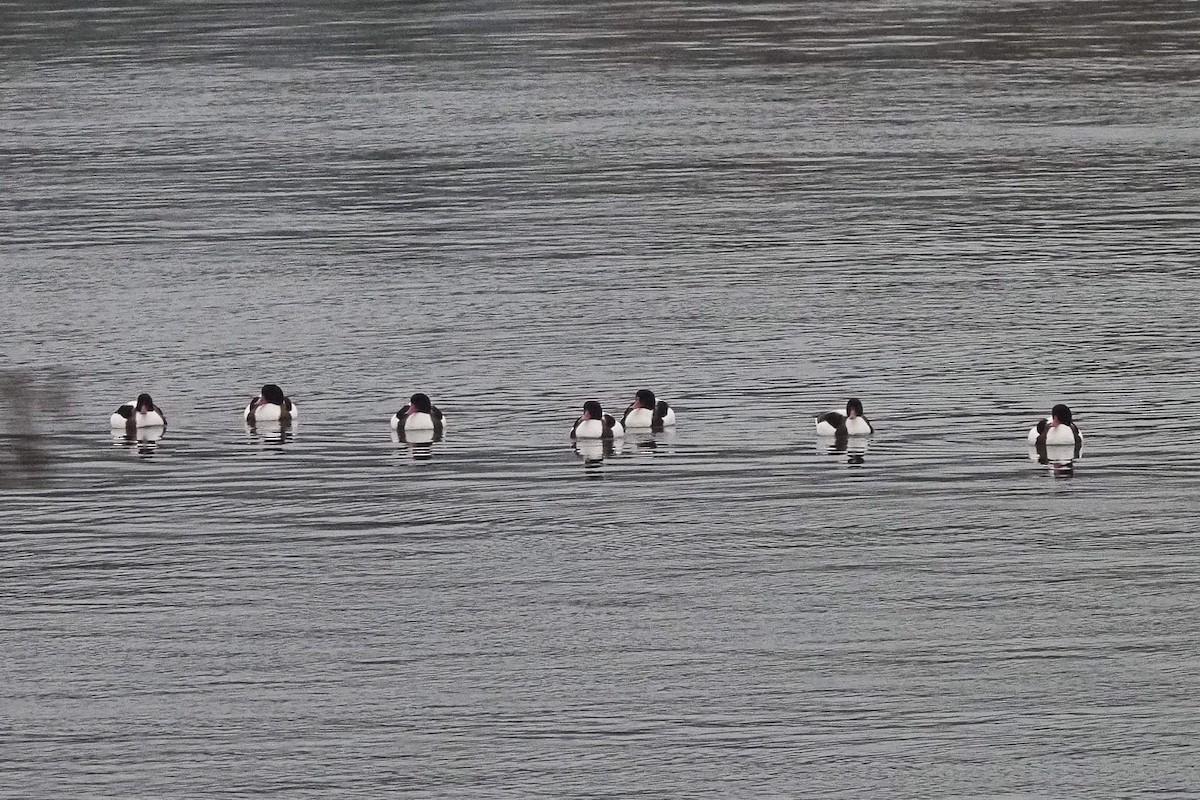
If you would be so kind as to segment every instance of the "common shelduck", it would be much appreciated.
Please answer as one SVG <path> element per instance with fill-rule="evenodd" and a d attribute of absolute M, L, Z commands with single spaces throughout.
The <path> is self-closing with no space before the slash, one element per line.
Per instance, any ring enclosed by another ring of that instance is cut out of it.
<path fill-rule="evenodd" d="M 262 387 L 260 396 L 252 398 L 244 412 L 245 422 L 253 426 L 257 422 L 273 422 L 288 423 L 298 418 L 298 408 L 283 392 L 279 386 L 274 384 L 267 384 Z"/>
<path fill-rule="evenodd" d="M 583 407 L 583 413 L 575 422 L 570 433 L 571 439 L 610 439 L 624 437 L 623 425 L 612 416 L 604 413 L 600 402 L 592 400 L 585 403 Z"/>
<path fill-rule="evenodd" d="M 153 401 L 151 395 L 142 392 L 135 401 L 121 405 L 110 417 L 110 427 L 115 428 L 123 428 L 128 431 L 144 428 L 161 428 L 167 426 L 165 415 Z"/>
<path fill-rule="evenodd" d="M 627 408 L 621 420 L 621 425 L 628 429 L 638 428 L 656 430 L 675 425 L 676 421 L 674 411 L 665 400 L 657 400 L 653 392 L 647 388 L 636 391 L 635 400 Z"/>
<path fill-rule="evenodd" d="M 1073 415 L 1069 407 L 1064 404 L 1057 404 L 1052 408 L 1049 416 L 1039 421 L 1029 432 L 1027 438 L 1029 444 L 1037 446 L 1041 445 L 1050 446 L 1069 445 L 1077 447 L 1082 446 L 1082 436 L 1077 426 L 1073 421 Z"/>
<path fill-rule="evenodd" d="M 850 398 L 847 402 L 844 413 L 836 410 L 819 415 L 815 418 L 816 430 L 818 435 L 827 436 L 843 435 L 848 436 L 865 436 L 873 433 L 873 428 L 868 419 L 864 416 L 862 402 L 857 398 Z"/>
<path fill-rule="evenodd" d="M 401 433 L 414 433 L 420 431 L 430 431 L 435 436 L 440 436 L 443 432 L 445 424 L 447 420 L 441 411 L 431 403 L 430 397 L 423 393 L 414 393 L 410 399 L 410 403 L 404 406 L 390 419 L 391 428 Z"/>

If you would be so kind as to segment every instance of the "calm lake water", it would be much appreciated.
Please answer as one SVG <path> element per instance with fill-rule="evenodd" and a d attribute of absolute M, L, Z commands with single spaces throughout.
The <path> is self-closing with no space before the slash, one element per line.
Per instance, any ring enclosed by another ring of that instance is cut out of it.
<path fill-rule="evenodd" d="M 11 435 L 29 420 L 40 431 L 50 470 L 41 481 L 6 469 L 0 506 L 0 795 L 16 798 L 377 797 L 1062 797 L 1200 797 L 1200 468 L 1195 397 L 1200 354 L 1200 17 L 1193 2 L 520 3 L 201 2 L 86 4 L 0 1 L 0 369 L 32 376 L 36 397 L 8 413 Z M 673 434 L 631 438 L 608 454 L 573 447 L 566 434 L 584 399 L 618 412 L 645 385 L 675 405 L 680 422 Z M 1031 460 L 1024 433 L 1055 401 L 1071 404 L 1086 441 L 1074 465 Z M 427 391 L 450 418 L 445 440 L 423 448 L 394 442 L 386 420 L 413 391 Z M 866 445 L 834 453 L 813 435 L 812 416 L 860 396 L 878 432 Z M 280 383 L 301 408 L 288 436 L 246 430 L 239 411 L 264 382 Z M 159 442 L 113 440 L 107 415 L 143 390 L 152 393 L 171 423 Z"/>

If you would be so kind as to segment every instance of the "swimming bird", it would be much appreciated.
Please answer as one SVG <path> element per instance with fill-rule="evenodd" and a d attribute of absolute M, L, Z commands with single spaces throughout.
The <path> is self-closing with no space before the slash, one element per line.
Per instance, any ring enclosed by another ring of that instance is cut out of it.
<path fill-rule="evenodd" d="M 607 439 L 620 438 L 624 436 L 623 426 L 613 416 L 604 413 L 600 403 L 594 400 L 585 402 L 582 415 L 575 422 L 570 433 L 571 439 Z"/>
<path fill-rule="evenodd" d="M 649 428 L 653 430 L 660 430 L 666 427 L 675 425 L 675 413 L 665 400 L 656 400 L 654 393 L 648 389 L 641 389 L 636 392 L 634 401 L 627 407 L 621 421 L 622 426 L 626 428 Z"/>
<path fill-rule="evenodd" d="M 130 433 L 140 428 L 161 428 L 167 426 L 165 415 L 153 401 L 151 395 L 142 392 L 135 401 L 121 405 L 110 417 L 110 427 L 115 428 L 123 428 Z"/>
<path fill-rule="evenodd" d="M 1073 421 L 1073 415 L 1069 407 L 1064 404 L 1055 404 L 1049 416 L 1039 421 L 1028 433 L 1027 439 L 1030 445 L 1044 445 L 1048 446 L 1067 445 L 1082 446 L 1082 436 L 1077 426 Z"/>
<path fill-rule="evenodd" d="M 279 386 L 274 384 L 267 384 L 262 387 L 260 396 L 252 398 L 244 413 L 245 422 L 253 426 L 257 422 L 273 422 L 288 423 L 298 418 L 298 408 L 283 392 Z"/>
<path fill-rule="evenodd" d="M 868 419 L 864 416 L 862 402 L 857 398 L 849 398 L 846 405 L 845 413 L 836 410 L 819 415 L 815 419 L 817 435 L 830 436 L 844 435 L 851 436 L 865 436 L 873 433 L 873 428 Z"/>
<path fill-rule="evenodd" d="M 410 398 L 410 403 L 402 407 L 391 419 L 391 427 L 400 432 L 432 431 L 435 436 L 440 436 L 443 432 L 446 419 L 442 412 L 432 404 L 430 398 L 425 393 L 415 393 Z"/>

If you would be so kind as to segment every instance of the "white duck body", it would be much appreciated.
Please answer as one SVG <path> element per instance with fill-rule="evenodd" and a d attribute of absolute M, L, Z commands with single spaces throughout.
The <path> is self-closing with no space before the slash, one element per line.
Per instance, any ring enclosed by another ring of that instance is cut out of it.
<path fill-rule="evenodd" d="M 434 431 L 437 427 L 431 414 L 423 412 L 405 415 L 403 419 L 398 411 L 391 419 L 391 426 L 394 431 L 402 429 L 407 432 L 424 431 Z M 440 422 L 444 430 L 447 421 L 444 415 Z"/>
<path fill-rule="evenodd" d="M 654 428 L 654 410 L 640 407 L 630 410 L 625 416 L 624 427 L 628 429 L 641 428 Z M 675 414 L 673 409 L 669 408 L 661 423 L 663 427 L 675 426 L 676 422 Z"/>
<path fill-rule="evenodd" d="M 165 434 L 165 426 L 149 426 L 138 428 L 133 438 L 138 442 L 156 442 L 163 438 Z M 128 444 L 131 440 L 125 430 L 121 430 L 113 427 L 110 433 L 115 444 Z"/>
<path fill-rule="evenodd" d="M 865 417 L 859 416 L 848 418 L 844 412 L 839 410 L 835 410 L 816 418 L 816 431 L 819 436 L 835 436 L 838 432 L 838 426 L 831 423 L 831 418 L 845 425 L 847 436 L 867 436 L 873 434 L 873 428 Z"/>
<path fill-rule="evenodd" d="M 401 430 L 397 428 L 392 431 L 391 439 L 395 443 L 401 443 L 410 445 L 429 444 L 439 440 L 439 438 L 432 428 L 427 429 L 411 430 L 407 429 Z"/>
<path fill-rule="evenodd" d="M 1052 417 L 1047 417 L 1045 421 L 1046 429 L 1046 436 L 1045 443 L 1047 447 L 1058 446 L 1075 446 L 1075 430 L 1068 424 L 1060 424 L 1052 427 Z M 1036 445 L 1039 437 L 1038 425 L 1036 425 L 1030 429 L 1027 440 L 1030 445 Z"/>
<path fill-rule="evenodd" d="M 605 421 L 601 419 L 591 419 L 578 422 L 574 429 L 575 439 L 605 439 L 606 428 Z M 624 429 L 619 421 L 613 420 L 611 438 L 620 438 L 624 436 Z"/>
<path fill-rule="evenodd" d="M 866 436 L 873 433 L 873 429 L 865 417 L 859 416 L 847 419 L 846 424 L 847 434 L 851 436 Z"/>
<path fill-rule="evenodd" d="M 266 403 L 258 406 L 255 410 L 255 420 L 258 422 L 274 422 L 280 420 L 282 409 L 280 405 L 272 403 Z M 290 411 L 292 420 L 298 419 L 298 406 L 293 402 Z M 244 411 L 244 418 L 248 423 L 251 407 L 249 403 Z"/>
<path fill-rule="evenodd" d="M 166 423 L 161 414 L 157 411 L 151 411 L 149 412 L 138 412 L 134 413 L 135 427 L 142 428 L 165 427 Z M 110 428 L 126 428 L 128 420 L 120 414 L 114 412 L 110 418 Z M 136 401 L 125 404 L 131 408 L 136 408 Z"/>
<path fill-rule="evenodd" d="M 1071 464 L 1079 454 L 1074 444 L 1059 444 L 1057 445 L 1047 445 L 1040 453 L 1037 447 L 1030 447 L 1028 453 L 1031 461 L 1042 463 L 1059 464 Z"/>
<path fill-rule="evenodd" d="M 573 444 L 573 448 L 578 455 L 587 464 L 593 465 L 602 462 L 604 458 L 621 454 L 623 449 L 624 441 L 623 437 L 614 439 L 577 439 Z"/>

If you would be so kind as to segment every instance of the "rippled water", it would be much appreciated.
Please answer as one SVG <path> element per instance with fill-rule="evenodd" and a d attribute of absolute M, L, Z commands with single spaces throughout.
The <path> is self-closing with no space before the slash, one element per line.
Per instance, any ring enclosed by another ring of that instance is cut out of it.
<path fill-rule="evenodd" d="M 51 471 L 43 482 L 9 472 L 0 502 L 0 794 L 6 796 L 1098 797 L 1195 796 L 1200 658 L 1196 385 L 1200 154 L 1200 19 L 1185 2 L 931 2 L 460 4 L 177 2 L 160 4 L 0 3 L 0 287 L 4 300 L 2 369 L 33 377 L 44 407 L 9 411 L 9 435 L 35 425 Z M 586 398 L 618 411 L 644 385 L 674 403 L 681 422 L 673 435 L 631 438 L 608 455 L 572 447 L 566 431 Z M 1055 402 L 1070 402 L 1086 439 L 1075 465 L 1031 461 L 1024 431 Z M 424 449 L 392 441 L 386 420 L 414 390 L 427 391 L 450 418 L 446 440 Z M 835 453 L 812 436 L 811 416 L 860 395 L 878 432 L 866 446 Z M 280 382 L 302 409 L 288 437 L 245 430 L 238 411 L 264 381 Z M 105 420 L 139 391 L 151 391 L 171 422 L 159 442 L 114 441 Z"/>

